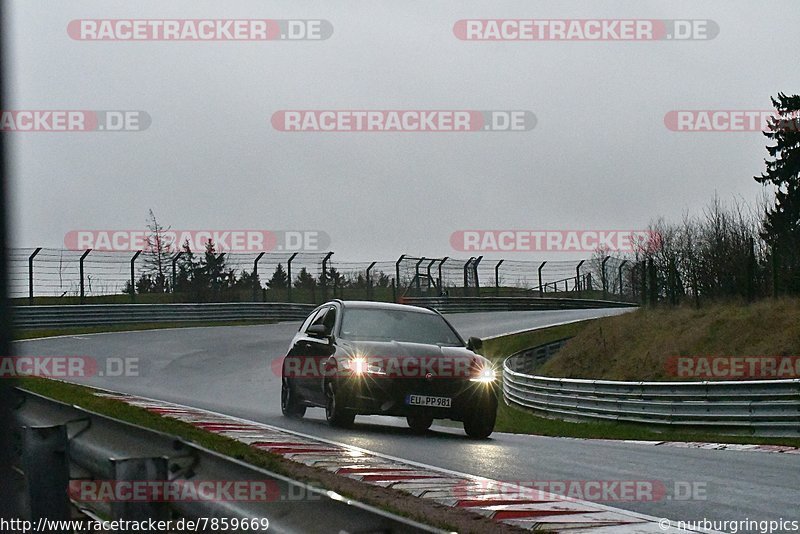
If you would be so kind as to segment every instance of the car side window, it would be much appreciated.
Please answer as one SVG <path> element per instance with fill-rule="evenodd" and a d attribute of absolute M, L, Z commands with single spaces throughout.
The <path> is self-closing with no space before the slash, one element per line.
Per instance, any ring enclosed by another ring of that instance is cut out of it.
<path fill-rule="evenodd" d="M 323 323 L 326 328 L 327 332 L 333 332 L 335 326 L 336 320 L 336 314 L 337 310 L 335 306 L 331 306 L 328 310 L 323 319 Z"/>

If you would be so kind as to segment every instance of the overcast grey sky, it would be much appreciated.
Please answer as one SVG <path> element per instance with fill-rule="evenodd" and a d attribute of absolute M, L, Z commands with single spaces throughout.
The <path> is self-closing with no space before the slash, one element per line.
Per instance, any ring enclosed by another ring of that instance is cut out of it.
<path fill-rule="evenodd" d="M 388 259 L 403 253 L 458 256 L 449 246 L 450 233 L 463 229 L 596 229 L 643 228 L 656 215 L 677 220 L 684 211 L 699 212 L 717 191 L 724 200 L 736 195 L 754 201 L 761 189 L 751 178 L 762 171 L 766 139 L 759 133 L 675 133 L 664 127 L 664 114 L 675 109 L 769 109 L 771 94 L 800 92 L 799 2 L 795 1 L 630 1 L 488 2 L 467 1 L 409 2 L 139 1 L 135 2 L 10 0 L 5 31 L 10 70 L 7 87 L 9 109 L 145 110 L 153 121 L 143 132 L 43 133 L 5 132 L 11 152 L 14 246 L 60 246 L 69 230 L 143 228 L 149 207 L 173 229 L 319 229 L 330 234 L 338 260 Z M 270 115 L 283 109 L 517 109 L 535 112 L 539 124 L 528 132 L 422 133 L 285 133 L 272 129 Z M 714 40 L 683 42 L 469 42 L 455 38 L 452 24 L 464 18 L 589 18 L 712 19 L 721 30 Z M 219 18 L 326 19 L 334 26 L 328 40 L 293 42 L 86 42 L 69 39 L 68 21 L 83 18 Z M 528 259 L 542 254 L 516 254 L 512 259 Z"/>

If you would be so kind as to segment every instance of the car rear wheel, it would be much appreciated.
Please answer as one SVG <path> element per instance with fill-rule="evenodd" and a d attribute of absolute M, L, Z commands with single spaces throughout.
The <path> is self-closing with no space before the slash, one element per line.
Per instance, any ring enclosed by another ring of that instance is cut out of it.
<path fill-rule="evenodd" d="M 426 416 L 422 415 L 413 415 L 407 416 L 407 421 L 409 428 L 415 433 L 421 434 L 428 430 L 432 424 L 433 420 L 433 417 Z"/>
<path fill-rule="evenodd" d="M 294 388 L 287 378 L 282 379 L 281 400 L 281 409 L 284 416 L 295 418 L 301 418 L 305 415 L 306 409 L 305 405 L 301 404 L 296 393 L 295 393 Z"/>
<path fill-rule="evenodd" d="M 333 426 L 346 428 L 352 426 L 355 418 L 355 413 L 344 408 L 342 403 L 341 394 L 337 389 L 332 381 L 327 383 L 326 390 L 326 420 Z"/>
<path fill-rule="evenodd" d="M 488 395 L 473 411 L 472 409 L 463 421 L 465 433 L 471 438 L 476 439 L 485 439 L 493 432 L 496 420 L 497 408 L 497 398 L 493 395 Z"/>

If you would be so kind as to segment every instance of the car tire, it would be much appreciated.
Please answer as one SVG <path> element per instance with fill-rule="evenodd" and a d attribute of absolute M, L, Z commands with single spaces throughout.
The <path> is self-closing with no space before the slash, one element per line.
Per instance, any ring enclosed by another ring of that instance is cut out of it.
<path fill-rule="evenodd" d="M 284 416 L 294 418 L 302 418 L 305 414 L 306 410 L 306 406 L 301 403 L 295 390 L 288 378 L 282 378 L 281 401 L 281 411 Z"/>
<path fill-rule="evenodd" d="M 470 411 L 467 415 L 463 422 L 465 432 L 470 438 L 477 439 L 485 439 L 493 432 L 496 420 L 497 410 L 497 398 L 493 395 L 489 395 L 481 401 L 476 409 Z"/>
<path fill-rule="evenodd" d="M 422 415 L 411 415 L 406 417 L 408 425 L 412 431 L 417 434 L 422 434 L 426 432 L 431 426 L 433 421 L 433 417 Z"/>
<path fill-rule="evenodd" d="M 337 389 L 333 381 L 326 384 L 326 404 L 325 409 L 327 421 L 334 427 L 347 428 L 353 425 L 355 417 L 355 413 L 342 407 L 341 394 Z"/>

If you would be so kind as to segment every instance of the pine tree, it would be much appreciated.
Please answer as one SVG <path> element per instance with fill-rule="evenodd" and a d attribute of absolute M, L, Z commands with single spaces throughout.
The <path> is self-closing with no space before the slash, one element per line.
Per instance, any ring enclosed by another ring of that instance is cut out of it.
<path fill-rule="evenodd" d="M 754 178 L 761 184 L 774 186 L 775 202 L 774 206 L 767 209 L 764 220 L 762 237 L 770 245 L 777 277 L 781 279 L 785 290 L 794 293 L 800 292 L 800 95 L 788 96 L 780 92 L 777 97 L 771 99 L 779 117 L 771 120 L 770 129 L 763 134 L 775 144 L 766 147 L 772 160 L 765 160 L 766 170 L 763 174 Z"/>
<path fill-rule="evenodd" d="M 286 272 L 280 263 L 279 263 L 275 269 L 270 280 L 266 284 L 269 289 L 283 289 L 287 288 L 288 284 L 288 276 Z"/>
<path fill-rule="evenodd" d="M 167 272 L 171 265 L 172 257 L 172 251 L 174 244 L 171 239 L 167 234 L 169 229 L 162 226 L 158 221 L 152 209 L 149 212 L 149 217 L 147 227 L 148 231 L 146 239 L 146 249 L 144 252 L 144 270 L 149 276 L 152 282 L 152 292 L 166 292 L 170 289 L 167 279 Z"/>

